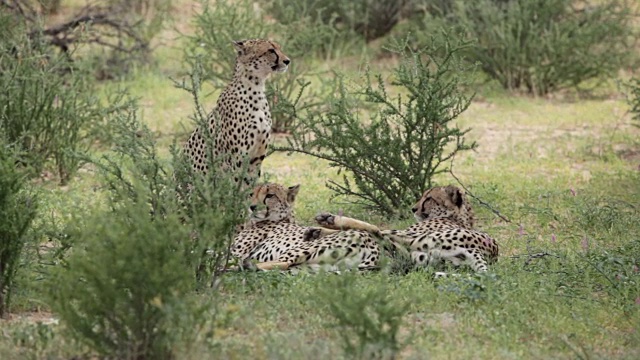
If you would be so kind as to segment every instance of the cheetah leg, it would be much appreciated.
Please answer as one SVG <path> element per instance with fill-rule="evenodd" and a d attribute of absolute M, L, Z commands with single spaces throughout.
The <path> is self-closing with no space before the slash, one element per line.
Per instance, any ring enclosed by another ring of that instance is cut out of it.
<path fill-rule="evenodd" d="M 397 244 L 401 244 L 406 246 L 410 246 L 415 238 L 415 233 L 409 231 L 403 230 L 384 230 L 380 232 L 380 235 L 389 239 Z"/>
<path fill-rule="evenodd" d="M 304 236 L 304 241 L 308 241 L 317 239 L 333 234 L 340 232 L 340 230 L 331 229 L 322 227 L 310 227 L 305 231 Z"/>
<path fill-rule="evenodd" d="M 319 230 L 318 238 L 333 234 L 340 232 L 341 230 L 325 228 L 321 227 L 319 228 L 315 228 Z"/>
<path fill-rule="evenodd" d="M 359 220 L 343 216 L 330 214 L 331 213 L 320 213 L 315 218 L 316 222 L 320 225 L 327 228 L 337 230 L 344 230 L 348 229 L 361 230 L 377 234 L 380 233 L 380 229 L 376 226 L 372 224 Z"/>
<path fill-rule="evenodd" d="M 375 225 L 355 219 L 347 217 L 334 215 L 329 213 L 321 213 L 315 217 L 316 222 L 335 231 L 348 230 L 356 230 L 365 231 L 373 235 L 385 249 L 394 254 L 411 257 L 405 245 L 410 243 L 409 233 L 401 230 L 381 230 Z"/>
<path fill-rule="evenodd" d="M 482 272 L 487 271 L 487 265 L 480 251 L 473 249 L 472 250 L 459 248 L 461 249 L 446 251 L 440 251 L 438 256 L 450 262 L 455 266 L 458 266 L 463 264 L 467 264 L 476 272 Z"/>
<path fill-rule="evenodd" d="M 480 252 L 476 250 L 473 250 L 469 251 L 470 255 L 470 259 L 471 264 L 470 264 L 474 271 L 479 272 L 486 272 L 488 269 L 487 264 L 484 258 Z"/>
<path fill-rule="evenodd" d="M 287 270 L 290 266 L 289 262 L 271 261 L 269 262 L 264 262 L 255 264 L 256 268 L 260 270 Z"/>

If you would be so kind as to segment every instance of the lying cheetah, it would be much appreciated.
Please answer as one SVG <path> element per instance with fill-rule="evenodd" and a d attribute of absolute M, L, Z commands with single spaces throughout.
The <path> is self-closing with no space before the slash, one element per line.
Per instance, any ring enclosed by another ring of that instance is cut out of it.
<path fill-rule="evenodd" d="M 291 60 L 281 50 L 280 45 L 269 40 L 253 39 L 233 42 L 237 55 L 233 79 L 222 92 L 219 97 L 215 108 L 209 117 L 208 131 L 212 134 L 214 146 L 211 150 L 215 158 L 224 155 L 222 166 L 224 170 L 235 172 L 242 170 L 248 160 L 248 168 L 244 181 L 246 185 L 252 184 L 260 175 L 261 163 L 265 157 L 271 131 L 271 115 L 265 92 L 265 81 L 273 72 L 285 72 Z M 205 138 L 202 134 L 203 128 L 197 127 L 184 146 L 184 153 L 191 160 L 193 171 L 207 173 L 209 169 L 208 156 Z M 236 178 L 236 182 L 241 180 Z"/>
<path fill-rule="evenodd" d="M 295 224 L 292 208 L 299 189 L 299 185 L 286 188 L 278 184 L 269 183 L 256 187 L 253 192 L 251 209 L 253 213 L 251 224 L 237 235 L 231 248 L 231 254 L 245 265 L 251 262 L 257 262 L 256 267 L 263 270 L 284 269 L 304 264 L 314 267 L 322 265 L 354 267 L 361 269 L 371 269 L 379 266 L 381 248 L 373 235 L 366 231 L 353 230 L 337 231 L 317 239 L 309 239 L 306 234 L 315 229 Z M 266 210 L 258 209 L 265 206 Z"/>
<path fill-rule="evenodd" d="M 455 186 L 434 187 L 426 191 L 412 210 L 418 222 L 405 230 L 381 230 L 374 225 L 350 218 L 324 213 L 319 215 L 316 219 L 320 225 L 336 230 L 355 229 L 364 230 L 376 235 L 385 237 L 397 244 L 408 247 L 411 253 L 411 258 L 416 265 L 429 265 L 446 260 L 456 266 L 464 264 L 470 265 L 474 271 L 487 271 L 487 263 L 492 263 L 497 260 L 499 248 L 496 242 L 489 235 L 473 229 L 475 220 L 473 212 L 463 192 Z M 321 232 L 330 236 L 332 230 Z"/>

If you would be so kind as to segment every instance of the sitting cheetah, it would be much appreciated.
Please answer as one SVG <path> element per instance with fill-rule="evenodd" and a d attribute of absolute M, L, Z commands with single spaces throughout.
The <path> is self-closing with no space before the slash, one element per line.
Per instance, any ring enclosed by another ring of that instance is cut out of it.
<path fill-rule="evenodd" d="M 234 42 L 237 55 L 233 79 L 219 96 L 216 107 L 209 117 L 208 130 L 211 134 L 214 143 L 212 151 L 214 157 L 223 156 L 222 163 L 223 170 L 235 172 L 242 170 L 248 160 L 248 168 L 244 181 L 246 185 L 251 185 L 260 175 L 261 163 L 265 157 L 271 130 L 271 115 L 265 92 L 265 81 L 272 73 L 286 71 L 291 60 L 281 52 L 281 48 L 277 43 L 267 40 L 253 39 Z M 203 128 L 197 127 L 184 146 L 184 153 L 191 160 L 193 171 L 207 173 L 209 165 L 205 138 L 202 134 Z M 236 182 L 241 180 L 236 178 Z"/>
<path fill-rule="evenodd" d="M 286 188 L 278 184 L 269 183 L 256 187 L 253 192 L 251 209 L 253 213 L 251 224 L 237 235 L 231 248 L 231 254 L 240 260 L 245 265 L 250 262 L 257 262 L 256 267 L 263 270 L 278 269 L 285 269 L 300 265 L 318 266 L 322 264 L 339 265 L 361 269 L 370 269 L 378 267 L 380 256 L 380 247 L 375 238 L 369 232 L 356 230 L 337 231 L 317 239 L 310 239 L 305 235 L 314 228 L 297 225 L 294 221 L 292 207 L 299 189 L 299 185 Z M 267 210 L 260 210 L 259 206 L 264 206 Z"/>
<path fill-rule="evenodd" d="M 413 262 L 418 265 L 429 265 L 441 261 L 449 261 L 456 266 L 464 264 L 470 265 L 474 271 L 487 271 L 487 263 L 496 262 L 498 255 L 498 245 L 489 235 L 473 229 L 475 220 L 473 212 L 463 192 L 455 186 L 437 187 L 427 190 L 412 209 L 414 215 L 418 222 L 405 230 L 386 230 L 382 231 L 372 224 L 341 216 L 336 216 L 326 213 L 320 214 L 316 219 L 320 225 L 336 230 L 355 229 L 365 230 L 374 234 L 378 234 L 394 242 L 409 248 Z M 322 232 L 330 236 L 331 230 Z"/>

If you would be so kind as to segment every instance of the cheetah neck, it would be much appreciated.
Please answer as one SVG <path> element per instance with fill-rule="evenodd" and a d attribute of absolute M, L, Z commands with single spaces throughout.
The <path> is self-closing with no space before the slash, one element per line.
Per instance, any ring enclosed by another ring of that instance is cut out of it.
<path fill-rule="evenodd" d="M 462 211 L 459 216 L 460 218 L 459 222 L 465 227 L 469 229 L 473 229 L 475 226 L 475 216 L 473 211 L 471 207 L 468 203 L 464 203 L 466 204 L 462 207 Z"/>
<path fill-rule="evenodd" d="M 472 229 L 473 227 L 471 222 L 467 220 L 464 216 L 454 216 L 452 217 L 447 218 L 453 222 L 454 222 L 462 227 L 469 229 Z"/>
<path fill-rule="evenodd" d="M 473 229 L 474 224 L 474 220 L 473 213 L 469 213 L 465 211 L 465 212 L 458 214 L 454 214 L 429 217 L 423 221 L 428 221 L 440 219 L 446 220 L 454 223 L 464 228 Z"/>
<path fill-rule="evenodd" d="M 469 229 L 473 229 L 475 221 L 473 212 L 469 206 L 463 206 L 459 214 L 451 215 L 448 219 L 465 228 Z"/>
<path fill-rule="evenodd" d="M 271 220 L 263 221 L 256 223 L 253 225 L 256 229 L 260 229 L 262 231 L 270 232 L 274 226 L 276 226 L 280 224 L 293 224 L 296 222 L 291 219 L 281 219 L 283 220 L 275 221 Z"/>
<path fill-rule="evenodd" d="M 279 220 L 273 220 L 269 219 L 259 220 L 252 219 L 252 224 L 253 226 L 262 227 L 280 223 L 295 223 L 295 218 L 293 214 L 291 214 L 287 217 Z"/>
<path fill-rule="evenodd" d="M 262 93 L 266 92 L 265 91 L 265 87 L 266 77 L 262 77 L 250 70 L 243 67 L 238 64 L 236 64 L 235 70 L 232 82 L 231 81 L 232 86 L 237 87 L 248 90 L 255 91 Z"/>

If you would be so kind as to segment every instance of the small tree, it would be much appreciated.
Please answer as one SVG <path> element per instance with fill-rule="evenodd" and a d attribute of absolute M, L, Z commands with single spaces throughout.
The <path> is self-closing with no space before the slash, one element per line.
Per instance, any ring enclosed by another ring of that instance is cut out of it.
<path fill-rule="evenodd" d="M 396 43 L 392 50 L 401 56 L 401 63 L 395 70 L 391 84 L 399 94 L 395 96 L 390 95 L 381 75 L 374 76 L 367 70 L 364 85 L 354 84 L 355 90 L 349 91 L 342 80 L 339 85 L 337 96 L 329 102 L 325 113 L 310 114 L 302 119 L 294 130 L 287 146 L 276 148 L 280 151 L 297 152 L 328 160 L 330 165 L 345 173 L 341 182 L 330 181 L 328 186 L 339 196 L 348 196 L 349 200 L 388 215 L 401 215 L 431 184 L 433 176 L 447 170 L 443 165 L 459 151 L 471 149 L 476 145 L 464 143 L 464 135 L 468 132 L 449 125 L 470 105 L 471 97 L 462 93 L 460 86 L 469 75 L 459 56 L 460 52 L 468 48 L 468 43 L 451 41 L 446 36 L 442 39 L 433 38 L 430 46 L 421 50 L 412 50 L 407 47 L 407 41 Z M 442 57 L 424 55 L 444 53 Z M 362 119 L 369 114 L 369 120 Z"/>
<path fill-rule="evenodd" d="M 32 221 L 36 215 L 36 202 L 33 196 L 25 190 L 26 178 L 16 167 L 16 159 L 9 148 L 0 141 L 0 263 L 0 317 L 3 317 L 10 302 L 14 279 L 20 263 L 24 246 L 27 240 L 27 233 Z"/>

